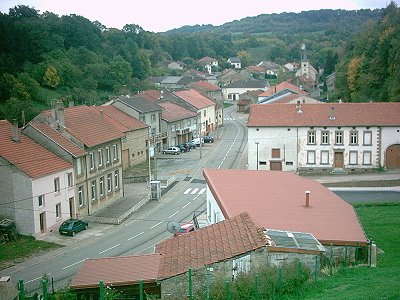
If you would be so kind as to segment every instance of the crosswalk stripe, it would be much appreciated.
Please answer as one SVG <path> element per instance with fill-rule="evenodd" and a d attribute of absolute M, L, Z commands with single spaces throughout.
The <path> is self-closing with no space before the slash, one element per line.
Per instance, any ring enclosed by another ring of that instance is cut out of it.
<path fill-rule="evenodd" d="M 185 194 L 187 194 L 193 189 L 189 188 L 183 193 Z"/>
<path fill-rule="evenodd" d="M 198 188 L 194 188 L 192 192 L 190 193 L 193 194 L 198 193 L 196 192 L 200 189 Z"/>
<path fill-rule="evenodd" d="M 200 190 L 199 195 L 203 194 L 206 190 L 206 188 L 204 188 Z"/>

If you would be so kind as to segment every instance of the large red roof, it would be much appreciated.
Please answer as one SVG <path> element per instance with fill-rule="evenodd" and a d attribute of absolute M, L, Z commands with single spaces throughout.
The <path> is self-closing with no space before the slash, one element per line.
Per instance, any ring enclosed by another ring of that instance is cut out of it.
<path fill-rule="evenodd" d="M 265 237 L 261 229 L 257 228 L 246 212 L 230 219 L 205 227 L 190 233 L 165 240 L 157 244 L 155 252 L 163 254 L 162 256 L 158 278 L 160 279 L 172 277 L 187 272 L 190 267 L 195 269 L 238 256 L 262 247 L 266 245 Z"/>
<path fill-rule="evenodd" d="M 148 128 L 149 126 L 143 122 L 127 114 L 120 110 L 114 106 L 111 105 L 107 106 L 94 106 L 93 108 L 97 109 L 99 113 L 103 112 L 103 117 L 107 118 L 107 121 L 110 122 L 117 128 L 123 132 L 131 131 L 135 130 Z"/>
<path fill-rule="evenodd" d="M 174 93 L 175 95 L 191 105 L 197 109 L 200 109 L 211 106 L 214 106 L 215 104 L 212 100 L 204 96 L 197 91 L 193 89 L 189 89 L 191 90 L 178 91 Z"/>
<path fill-rule="evenodd" d="M 400 103 L 380 102 L 372 103 L 359 103 L 303 104 L 299 107 L 295 104 L 278 104 L 268 105 L 256 104 L 251 106 L 248 123 L 249 127 L 258 126 L 256 127 L 269 126 L 292 126 L 296 127 L 303 126 L 396 126 L 400 125 Z"/>
<path fill-rule="evenodd" d="M 22 171 L 31 178 L 39 178 L 57 172 L 72 168 L 70 164 L 54 154 L 42 146 L 20 132 L 18 135 L 19 142 L 12 141 L 12 125 L 6 120 L 0 120 L 0 156 Z"/>
<path fill-rule="evenodd" d="M 247 212 L 256 225 L 264 228 L 311 233 L 323 244 L 365 244 L 367 240 L 352 206 L 347 203 L 334 193 L 316 181 L 295 175 L 291 173 L 279 171 L 227 170 L 204 169 L 203 173 L 209 188 L 226 218 L 231 218 L 243 212 Z M 310 191 L 310 207 L 305 207 L 305 191 Z"/>
<path fill-rule="evenodd" d="M 308 95 L 308 93 L 296 86 L 286 81 L 285 81 L 273 86 L 272 86 L 269 88 L 264 92 L 259 95 L 259 97 L 266 97 L 276 93 L 282 90 L 287 89 L 297 93 L 297 94 Z"/>
<path fill-rule="evenodd" d="M 194 88 L 198 88 L 204 91 L 221 91 L 221 89 L 220 87 L 209 82 L 205 80 L 200 81 L 196 82 L 195 82 L 188 85 Z"/>
<path fill-rule="evenodd" d="M 71 288 L 76 289 L 84 289 L 94 287 L 98 287 L 100 281 L 103 281 L 105 285 L 116 285 L 114 286 L 122 285 L 137 284 L 141 279 L 145 282 L 155 281 L 157 278 L 161 256 L 160 254 L 149 254 L 145 255 L 110 257 L 106 258 L 86 259 L 83 263 L 81 269 L 77 272 L 70 285 Z"/>

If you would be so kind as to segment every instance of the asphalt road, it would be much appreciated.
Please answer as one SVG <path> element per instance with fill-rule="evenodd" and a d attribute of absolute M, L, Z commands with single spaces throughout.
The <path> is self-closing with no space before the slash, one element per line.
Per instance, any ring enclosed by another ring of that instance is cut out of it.
<path fill-rule="evenodd" d="M 394 202 L 392 201 L 400 202 L 400 192 L 392 191 L 377 191 L 372 190 L 368 191 L 333 191 L 348 203 L 355 203 L 376 202 Z"/>

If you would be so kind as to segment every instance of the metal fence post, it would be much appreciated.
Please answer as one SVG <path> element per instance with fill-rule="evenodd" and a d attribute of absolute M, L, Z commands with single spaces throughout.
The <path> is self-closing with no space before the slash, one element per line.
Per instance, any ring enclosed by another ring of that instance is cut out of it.
<path fill-rule="evenodd" d="M 104 300 L 105 298 L 105 286 L 103 281 L 100 281 L 99 284 L 99 300 Z"/>
<path fill-rule="evenodd" d="M 229 280 L 226 280 L 226 300 L 231 300 L 230 288 L 230 284 Z"/>
<path fill-rule="evenodd" d="M 315 283 L 317 281 L 317 277 L 318 263 L 318 257 L 316 254 L 315 259 L 315 266 L 314 275 L 314 279 Z"/>
<path fill-rule="evenodd" d="M 297 279 L 300 280 L 301 278 L 301 274 L 302 268 L 301 263 L 302 262 L 298 261 L 297 266 Z"/>
<path fill-rule="evenodd" d="M 255 278 L 255 300 L 259 300 L 259 288 L 258 290 L 259 283 L 258 276 L 256 273 Z"/>
<path fill-rule="evenodd" d="M 42 287 L 42 292 L 43 300 L 48 300 L 48 280 L 46 276 L 44 276 L 41 281 Z"/>
<path fill-rule="evenodd" d="M 18 282 L 19 298 L 19 300 L 25 300 L 25 294 L 24 281 L 21 279 L 19 279 Z"/>
<path fill-rule="evenodd" d="M 142 300 L 144 299 L 143 290 L 143 281 L 141 280 L 139 280 L 139 299 Z"/>
<path fill-rule="evenodd" d="M 192 270 L 193 269 L 189 268 L 189 283 L 188 281 L 189 285 L 189 300 L 193 300 L 193 290 L 192 275 Z"/>
<path fill-rule="evenodd" d="M 210 275 L 211 277 L 210 271 L 208 267 L 206 267 L 206 300 L 210 300 Z"/>
<path fill-rule="evenodd" d="M 281 293 L 282 285 L 282 268 L 279 268 L 278 271 L 278 283 L 277 281 L 278 287 L 278 291 L 279 295 Z"/>
<path fill-rule="evenodd" d="M 330 276 L 332 276 L 332 271 L 333 273 L 332 267 L 333 251 L 332 245 L 331 243 L 330 251 L 329 264 L 329 268 Z"/>

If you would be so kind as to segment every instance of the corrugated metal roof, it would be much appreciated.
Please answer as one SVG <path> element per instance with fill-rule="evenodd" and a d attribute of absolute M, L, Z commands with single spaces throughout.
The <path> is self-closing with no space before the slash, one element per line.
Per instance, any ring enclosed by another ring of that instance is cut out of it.
<path fill-rule="evenodd" d="M 326 251 L 325 247 L 310 233 L 294 232 L 276 230 L 272 229 L 268 229 L 264 231 L 268 239 L 269 236 L 273 242 L 272 246 L 281 248 L 294 249 L 304 250 L 311 251 Z"/>

